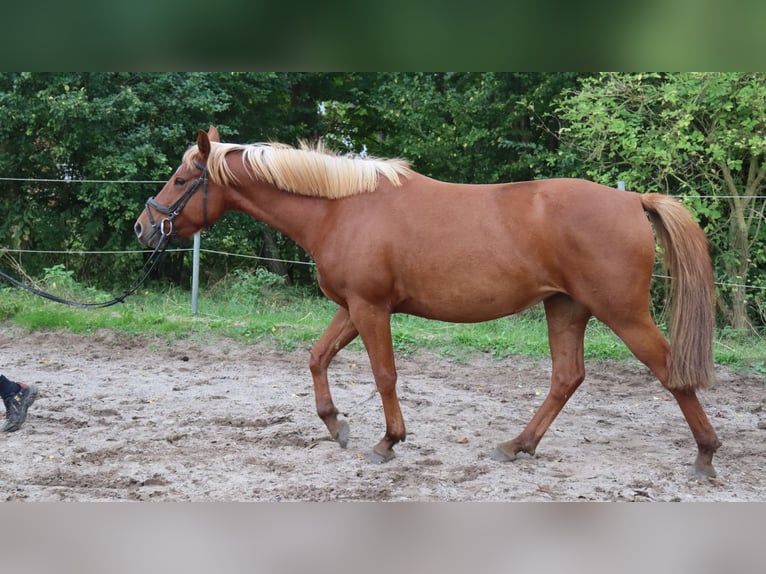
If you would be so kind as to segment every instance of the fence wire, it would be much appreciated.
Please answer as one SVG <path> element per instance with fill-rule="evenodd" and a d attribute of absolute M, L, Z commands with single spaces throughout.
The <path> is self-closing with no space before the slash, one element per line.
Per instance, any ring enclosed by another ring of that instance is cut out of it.
<path fill-rule="evenodd" d="M 0 177 L 0 181 L 55 183 L 75 184 L 81 183 L 120 184 L 149 184 L 160 185 L 167 182 L 163 180 L 117 180 L 95 179 L 64 179 L 34 178 Z M 144 253 L 146 250 L 120 250 L 110 251 L 90 250 L 86 251 L 56 250 L 28 250 L 0 248 L 0 253 L 13 253 L 81 255 L 125 254 Z M 284 263 L 315 266 L 314 262 L 297 261 L 243 254 L 239 254 L 216 250 L 200 248 L 200 252 L 218 255 Z M 678 199 L 690 198 L 703 199 L 766 199 L 766 195 L 669 195 Z M 756 290 L 766 290 L 766 286 L 749 285 L 723 281 L 715 281 L 717 286 L 741 288 Z M 193 248 L 175 248 L 166 250 L 168 252 L 192 252 Z M 670 279 L 670 276 L 653 274 L 654 278 Z"/>
<path fill-rule="evenodd" d="M 66 250 L 38 250 L 18 249 L 0 248 L 0 254 L 49 254 L 72 255 L 95 255 L 118 254 L 132 254 L 149 253 L 149 251 L 140 249 L 132 250 L 98 250 L 92 251 L 86 250 L 82 251 Z M 241 254 L 203 248 L 199 248 L 201 253 L 205 253 L 250 259 L 314 266 L 316 266 L 315 262 L 298 261 L 274 258 L 245 254 Z M 193 252 L 193 248 L 168 248 L 165 253 L 182 252 Z"/>
<path fill-rule="evenodd" d="M 141 250 L 87 251 L 59 250 L 38 250 L 16 249 L 0 248 L 0 254 L 49 254 L 72 255 L 97 255 L 120 254 L 132 254 L 147 253 L 147 250 Z M 316 263 L 312 261 L 298 261 L 244 254 L 232 253 L 224 251 L 202 248 L 199 249 L 200 253 L 206 253 L 217 255 L 250 259 L 312 266 L 316 266 Z M 749 285 L 731 282 L 719 281 L 715 281 L 716 286 L 742 288 L 757 290 L 766 290 L 766 286 Z M 165 252 L 193 252 L 193 248 L 169 248 Z M 652 277 L 660 279 L 673 279 L 669 275 L 653 274 Z"/>

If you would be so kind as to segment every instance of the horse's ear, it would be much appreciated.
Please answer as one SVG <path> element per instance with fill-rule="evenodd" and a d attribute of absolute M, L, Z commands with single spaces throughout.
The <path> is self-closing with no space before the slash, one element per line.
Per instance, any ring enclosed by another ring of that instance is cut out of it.
<path fill-rule="evenodd" d="M 198 134 L 197 143 L 198 150 L 201 156 L 202 163 L 205 163 L 209 156 L 211 147 L 209 138 L 208 133 L 200 129 Z"/>
<path fill-rule="evenodd" d="M 208 137 L 210 141 L 219 142 L 220 142 L 220 137 L 218 129 L 214 126 L 212 124 L 209 128 L 208 133 Z"/>

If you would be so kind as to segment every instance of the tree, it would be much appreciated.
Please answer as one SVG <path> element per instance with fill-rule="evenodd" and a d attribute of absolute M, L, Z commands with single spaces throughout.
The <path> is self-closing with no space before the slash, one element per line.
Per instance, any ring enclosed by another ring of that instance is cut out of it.
<path fill-rule="evenodd" d="M 347 88 L 336 95 L 337 99 L 324 101 L 323 126 L 327 135 L 341 147 L 358 152 L 364 149 L 370 154 L 387 157 L 403 157 L 411 161 L 418 171 L 433 178 L 464 183 L 490 183 L 534 178 L 529 157 L 557 143 L 541 127 L 531 122 L 527 106 L 532 104 L 542 111 L 547 111 L 565 86 L 574 86 L 578 75 L 571 73 L 386 73 L 382 74 L 349 74 L 337 80 Z"/>
<path fill-rule="evenodd" d="M 337 149 L 388 157 L 405 156 L 419 171 L 442 180 L 485 183 L 534 178 L 531 159 L 557 143 L 544 128 L 530 121 L 529 105 L 544 115 L 563 87 L 576 85 L 576 73 L 120 73 L 2 73 L 0 81 L 0 177 L 104 180 L 100 183 L 0 181 L 0 245 L 21 248 L 90 250 L 135 248 L 132 224 L 148 196 L 157 192 L 157 184 L 108 183 L 117 180 L 167 180 L 199 129 L 217 124 L 225 140 L 239 142 L 277 141 L 292 144 L 324 137 Z M 308 255 L 288 238 L 247 217 L 232 212 L 216 224 L 204 237 L 208 247 L 246 255 L 264 255 L 297 262 L 308 260 Z M 120 259 L 97 257 L 73 261 L 75 273 L 87 275 L 87 282 L 113 285 L 116 279 L 129 280 L 138 265 L 140 257 Z M 162 262 L 162 275 L 176 282 L 187 279 L 188 264 L 184 255 L 172 254 Z M 232 270 L 235 260 L 217 257 L 205 261 L 204 269 L 213 280 Z M 296 283 L 313 280 L 309 266 L 286 264 L 282 270 Z M 40 257 L 24 263 L 31 273 L 60 260 L 59 256 Z"/>
<path fill-rule="evenodd" d="M 561 125 L 558 135 L 562 141 L 558 151 L 545 159 L 544 164 L 550 174 L 584 176 L 609 185 L 624 179 L 628 188 L 644 192 L 655 191 L 682 196 L 709 235 L 716 272 L 723 285 L 719 290 L 718 305 L 724 317 L 734 328 L 741 329 L 749 325 L 748 304 L 763 305 L 760 293 L 747 293 L 744 286 L 747 282 L 763 285 L 766 260 L 763 244 L 765 238 L 763 222 L 766 203 L 762 197 L 766 191 L 766 74 L 717 73 L 635 74 L 608 73 L 584 80 L 579 88 L 566 93 L 556 113 Z"/>
<path fill-rule="evenodd" d="M 110 182 L 117 180 L 166 180 L 176 166 L 185 148 L 193 142 L 197 130 L 214 122 L 235 140 L 240 133 L 261 134 L 261 139 L 278 138 L 294 123 L 284 120 L 288 110 L 295 110 L 283 96 L 297 77 L 277 74 L 187 73 L 55 73 L 51 74 L 7 73 L 0 76 L 0 174 L 17 178 L 87 180 L 105 180 L 101 183 L 4 182 L 0 191 L 0 207 L 5 216 L 0 223 L 2 244 L 19 248 L 56 249 L 122 249 L 135 246 L 132 224 L 148 196 L 157 191 L 157 184 L 131 185 Z M 122 268 L 103 258 L 78 260 L 74 266 L 105 282 L 113 282 L 123 271 L 126 275 L 135 271 L 137 259 L 121 260 Z M 183 256 L 169 256 L 163 264 L 164 273 L 178 279 L 184 264 Z M 45 258 L 38 258 L 37 270 L 46 264 Z"/>

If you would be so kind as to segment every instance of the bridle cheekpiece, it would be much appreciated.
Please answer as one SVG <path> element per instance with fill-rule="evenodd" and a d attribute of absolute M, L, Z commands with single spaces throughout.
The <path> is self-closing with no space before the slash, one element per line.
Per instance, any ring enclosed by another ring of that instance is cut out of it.
<path fill-rule="evenodd" d="M 152 228 L 159 231 L 163 242 L 167 242 L 175 235 L 175 231 L 173 221 L 182 211 L 191 198 L 201 185 L 203 186 L 203 226 L 208 229 L 207 216 L 208 171 L 208 167 L 194 161 L 194 166 L 201 170 L 201 174 L 189 188 L 171 205 L 166 207 L 158 203 L 153 195 L 145 202 L 145 208 L 149 222 Z M 166 216 L 158 222 L 151 213 L 151 208 Z"/>

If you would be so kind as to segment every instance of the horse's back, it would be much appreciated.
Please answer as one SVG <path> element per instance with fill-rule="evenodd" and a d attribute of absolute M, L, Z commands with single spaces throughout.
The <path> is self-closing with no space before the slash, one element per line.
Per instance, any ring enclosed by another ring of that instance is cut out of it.
<path fill-rule="evenodd" d="M 582 179 L 561 178 L 491 185 L 446 185 L 431 181 L 433 189 L 409 216 L 419 219 L 424 227 L 435 235 L 448 234 L 455 238 L 451 243 L 474 244 L 479 248 L 505 249 L 542 259 L 557 259 L 562 266 L 579 255 L 593 259 L 607 256 L 611 252 L 654 251 L 652 234 L 638 193 L 622 191 Z"/>
<path fill-rule="evenodd" d="M 597 291 L 602 284 L 624 280 L 626 260 L 638 258 L 644 263 L 653 257 L 651 230 L 636 195 L 585 181 L 571 179 L 545 180 L 494 185 L 457 185 L 423 178 L 401 188 L 352 200 L 346 214 L 354 231 L 335 245 L 336 257 L 344 261 L 338 280 L 355 293 L 382 300 L 394 311 L 457 322 L 483 321 L 517 312 L 559 291 L 576 296 Z M 320 267 L 327 288 L 332 292 L 332 278 Z M 336 292 L 335 300 L 343 300 L 343 293 Z"/>

